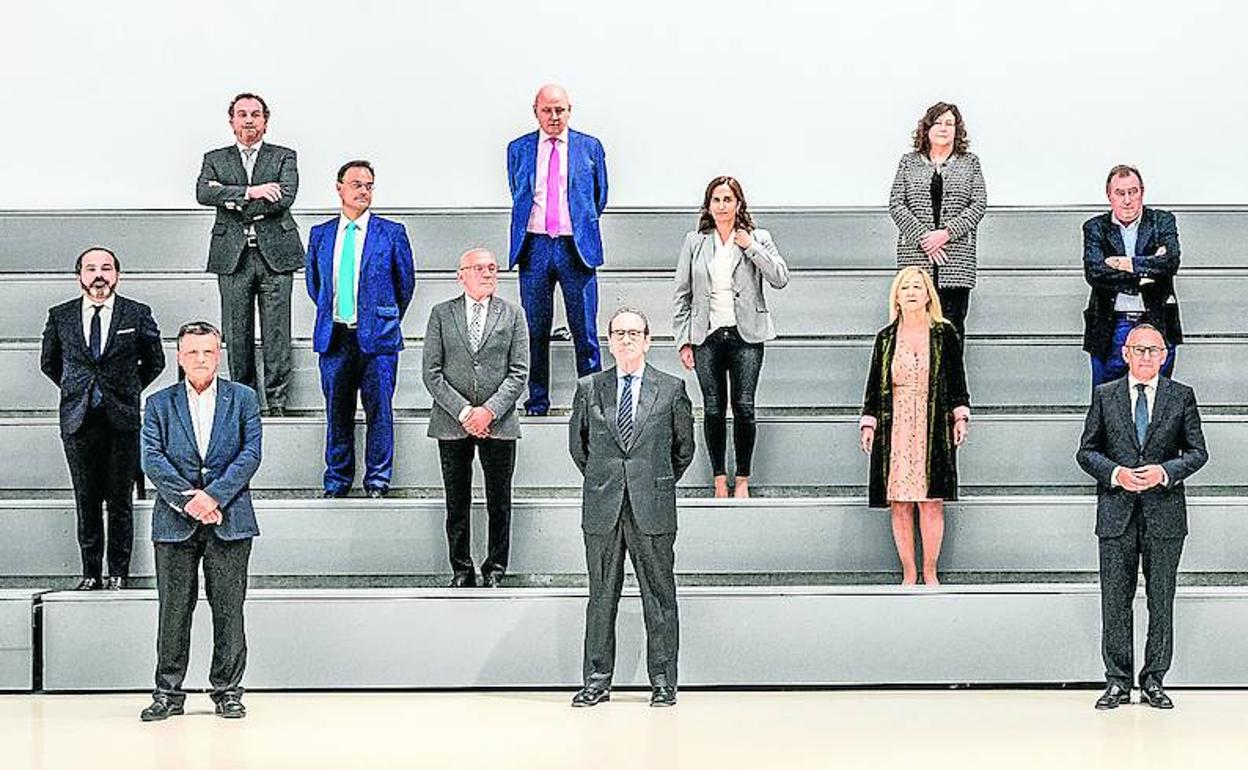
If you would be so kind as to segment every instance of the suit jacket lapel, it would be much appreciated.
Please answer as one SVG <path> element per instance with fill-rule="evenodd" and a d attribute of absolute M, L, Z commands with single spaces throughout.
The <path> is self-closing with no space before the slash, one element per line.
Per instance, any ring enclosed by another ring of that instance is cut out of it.
<path fill-rule="evenodd" d="M 174 392 L 174 407 L 190 445 L 196 456 L 199 457 L 198 446 L 189 409 L 189 402 L 186 390 L 185 384 L 181 384 Z"/>
<path fill-rule="evenodd" d="M 636 444 L 645 425 L 652 413 L 658 397 L 658 386 L 654 384 L 652 377 L 643 376 L 641 383 L 637 408 L 634 415 L 634 425 L 632 437 L 632 445 Z"/>
<path fill-rule="evenodd" d="M 367 228 L 365 234 L 359 271 L 360 277 L 359 282 L 360 290 L 357 290 L 357 296 L 363 293 L 365 271 L 373 255 L 380 247 L 379 241 L 380 237 L 377 224 L 377 217 L 370 214 Z"/>
<path fill-rule="evenodd" d="M 1125 254 L 1125 246 L 1122 237 L 1120 227 L 1110 214 L 1107 229 L 1106 236 L 1112 247 L 1113 252 L 1112 256 L 1135 256 Z M 1137 238 L 1137 247 L 1139 242 Z"/>
<path fill-rule="evenodd" d="M 1136 254 L 1127 256 L 1134 256 L 1148 253 L 1148 247 L 1152 234 L 1152 217 L 1150 209 L 1144 208 L 1141 214 L 1137 235 L 1136 246 Z"/>
<path fill-rule="evenodd" d="M 1168 416 L 1168 412 L 1173 400 L 1172 395 L 1172 384 L 1166 377 L 1159 377 L 1152 412 L 1142 448 L 1146 447 L 1156 432 L 1156 426 Z"/>
<path fill-rule="evenodd" d="M 123 311 L 123 303 L 119 297 L 114 296 L 114 306 L 101 354 L 101 359 L 109 354 L 113 348 L 113 342 L 120 324 Z"/>
<path fill-rule="evenodd" d="M 1128 377 L 1124 376 L 1118 381 L 1111 394 L 1114 407 L 1119 413 L 1119 418 L 1126 427 L 1133 443 L 1137 450 L 1141 448 L 1135 426 L 1134 416 L 1132 410 Z"/>
<path fill-rule="evenodd" d="M 483 346 L 485 341 L 493 331 L 497 325 L 501 317 L 502 311 L 502 304 L 496 296 L 491 296 L 488 309 L 487 317 L 484 321 L 481 340 Z"/>
<path fill-rule="evenodd" d="M 612 367 L 599 375 L 597 383 L 598 399 L 610 431 L 615 440 L 622 450 L 627 451 L 628 447 L 623 444 L 619 435 L 617 409 L 618 405 L 616 368 Z"/>
<path fill-rule="evenodd" d="M 255 184 L 257 179 L 274 179 L 275 175 L 265 175 L 264 172 L 270 164 L 276 152 L 267 142 L 262 142 L 253 165 L 253 169 L 250 180 L 248 180 L 249 184 Z M 241 155 L 236 149 L 235 153 L 239 160 L 240 165 L 242 164 Z M 244 167 L 244 177 L 246 177 L 246 172 Z"/>
<path fill-rule="evenodd" d="M 524 161 L 528 167 L 525 175 L 529 183 L 529 190 L 530 194 L 536 187 L 536 171 L 538 160 L 538 153 L 542 132 L 539 130 L 532 133 L 529 137 L 529 147 L 523 156 Z"/>
<path fill-rule="evenodd" d="M 461 295 L 460 300 L 454 303 L 449 306 L 455 327 L 458 331 L 463 341 L 466 350 L 471 351 L 471 340 L 468 331 L 466 318 L 469 299 L 466 293 Z"/>
<path fill-rule="evenodd" d="M 207 451 L 207 455 L 211 456 L 218 445 L 223 434 L 224 428 L 233 399 L 232 391 L 223 385 L 219 377 L 216 383 L 217 390 L 213 423 L 210 434 Z M 185 390 L 182 391 L 185 397 Z M 208 457 L 202 459 L 206 461 Z"/>

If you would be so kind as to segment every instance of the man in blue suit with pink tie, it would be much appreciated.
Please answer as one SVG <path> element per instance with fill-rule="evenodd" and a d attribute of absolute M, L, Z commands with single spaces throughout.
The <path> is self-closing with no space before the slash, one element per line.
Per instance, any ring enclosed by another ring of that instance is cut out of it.
<path fill-rule="evenodd" d="M 311 229 L 305 267 L 308 294 L 318 307 L 312 345 L 320 355 L 321 378 L 327 411 L 325 497 L 346 497 L 355 476 L 354 421 L 358 392 L 363 402 L 367 425 L 363 487 L 368 497 L 383 497 L 389 490 L 393 466 L 394 442 L 392 401 L 396 382 L 398 353 L 404 347 L 401 322 L 413 296 L 415 284 L 413 254 L 404 225 L 370 214 L 375 174 L 368 160 L 347 161 L 338 171 L 336 187 L 342 203 L 342 214 Z"/>
<path fill-rule="evenodd" d="M 549 409 L 549 343 L 554 285 L 560 284 L 575 350 L 578 378 L 601 370 L 601 364 L 596 322 L 598 299 L 596 269 L 604 263 L 599 218 L 606 206 L 608 186 L 604 149 L 597 138 L 568 129 L 571 106 L 563 87 L 547 84 L 538 91 L 533 107 L 540 129 L 511 141 L 507 151 L 509 185 L 513 200 L 510 245 L 510 268 L 519 267 L 521 300 L 528 320 L 530 353 L 529 397 L 524 405 L 528 415 L 545 415 Z"/>

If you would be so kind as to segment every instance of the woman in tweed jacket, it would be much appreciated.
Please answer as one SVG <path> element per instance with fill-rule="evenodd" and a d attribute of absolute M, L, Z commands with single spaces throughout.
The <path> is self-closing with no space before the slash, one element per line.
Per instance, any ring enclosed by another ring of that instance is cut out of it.
<path fill-rule="evenodd" d="M 965 335 L 964 323 L 969 307 L 969 293 L 976 283 L 976 229 L 985 212 L 987 203 L 986 189 L 979 159 L 967 150 L 968 140 L 966 127 L 958 107 L 953 103 L 938 102 L 926 110 L 913 135 L 914 150 L 901 158 L 890 193 L 889 211 L 898 230 L 897 267 L 920 266 L 931 271 L 947 319 L 953 323 L 960 335 Z"/>

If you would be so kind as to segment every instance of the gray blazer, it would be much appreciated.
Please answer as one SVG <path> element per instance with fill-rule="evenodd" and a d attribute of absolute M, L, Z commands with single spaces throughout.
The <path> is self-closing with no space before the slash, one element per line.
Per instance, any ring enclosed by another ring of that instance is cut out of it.
<path fill-rule="evenodd" d="M 738 258 L 733 270 L 734 306 L 738 333 L 745 342 L 758 343 L 773 339 L 776 333 L 763 291 L 763 280 L 779 290 L 787 285 L 790 275 L 787 264 L 776 248 L 768 231 L 755 228 L 751 246 L 743 251 L 744 258 Z M 690 232 L 686 235 L 679 257 L 675 275 L 674 310 L 673 325 L 677 349 L 687 344 L 700 345 L 711 331 L 709 304 L 711 289 L 710 265 L 714 258 L 717 234 L 713 231 L 709 233 Z"/>
<path fill-rule="evenodd" d="M 1096 387 L 1076 458 L 1080 467 L 1098 482 L 1096 533 L 1099 537 L 1118 537 L 1125 531 L 1137 501 L 1141 506 L 1150 537 L 1183 537 L 1188 531 L 1183 481 L 1207 463 L 1208 456 L 1195 396 L 1191 388 L 1164 377 L 1159 378 L 1151 417 L 1142 447 L 1138 439 L 1132 414 L 1128 377 L 1124 377 Z M 1145 464 L 1158 464 L 1165 470 L 1169 483 L 1137 494 L 1111 484 L 1111 475 L 1117 466 L 1132 468 Z"/>
<path fill-rule="evenodd" d="M 976 230 L 986 211 L 987 197 L 984 179 L 978 158 L 971 152 L 950 156 L 942 172 L 943 178 L 941 213 L 941 227 L 949 231 L 951 238 L 944 248 L 950 263 L 939 268 L 939 288 L 975 288 L 977 275 Z M 930 184 L 934 168 L 922 154 L 916 151 L 905 154 L 900 160 L 889 198 L 889 212 L 898 230 L 897 251 L 897 267 L 916 266 L 930 269 L 931 263 L 919 244 L 921 237 L 936 226 L 931 204 Z"/>
<path fill-rule="evenodd" d="M 579 379 L 569 426 L 569 449 L 572 459 L 584 476 L 582 491 L 582 529 L 591 535 L 610 532 L 618 520 L 626 493 L 639 529 L 650 536 L 677 532 L 675 485 L 693 460 L 695 446 L 691 403 L 682 380 L 646 365 L 634 421 L 633 439 L 627 447 L 621 443 L 617 422 L 617 380 L 615 367 Z"/>
<path fill-rule="evenodd" d="M 235 271 L 246 242 L 245 230 L 248 225 L 254 225 L 259 249 L 267 265 L 275 272 L 292 272 L 304 267 L 304 251 L 295 220 L 290 211 L 297 194 L 299 182 L 296 153 L 288 148 L 263 142 L 255 161 L 252 177 L 249 182 L 237 145 L 232 145 L 205 153 L 196 186 L 196 197 L 199 204 L 216 207 L 206 271 L 226 275 Z M 280 183 L 283 195 L 276 203 L 261 199 L 246 200 L 246 187 L 271 182 Z"/>
<path fill-rule="evenodd" d="M 461 296 L 439 303 L 432 308 L 425 334 L 422 363 L 424 384 L 434 401 L 427 436 L 443 440 L 465 439 L 469 436 L 460 423 L 458 416 L 465 406 L 486 406 L 496 417 L 490 429 L 490 438 L 520 439 L 520 428 L 515 406 L 526 385 L 529 368 L 529 342 L 527 324 L 523 311 L 519 306 L 494 294 L 490 300 L 480 348 L 476 351 L 471 350 L 466 313 L 466 295 Z"/>

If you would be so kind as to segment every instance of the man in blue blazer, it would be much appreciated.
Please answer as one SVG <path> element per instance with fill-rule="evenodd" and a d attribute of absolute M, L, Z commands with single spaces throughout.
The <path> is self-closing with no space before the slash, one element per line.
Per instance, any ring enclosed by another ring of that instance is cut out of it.
<path fill-rule="evenodd" d="M 154 394 L 147 400 L 142 435 L 143 466 L 157 493 L 151 516 L 159 606 L 156 676 L 152 703 L 140 715 L 143 721 L 157 721 L 182 714 L 186 695 L 182 687 L 188 661 L 192 618 L 198 595 L 198 574 L 201 560 L 214 629 L 213 651 L 209 677 L 216 714 L 224 718 L 245 717 L 241 685 L 247 654 L 244 626 L 244 606 L 252 541 L 259 533 L 248 486 L 261 461 L 261 422 L 258 395 L 249 387 L 216 377 L 221 347 L 221 332 L 205 321 L 185 324 L 178 332 L 177 357 L 186 379 Z"/>
<path fill-rule="evenodd" d="M 394 444 L 392 401 L 396 383 L 398 352 L 404 348 L 401 322 L 415 291 L 415 275 L 412 251 L 404 225 L 370 214 L 375 174 L 368 160 L 347 161 L 338 171 L 336 188 L 342 203 L 342 214 L 311 229 L 305 272 L 308 293 L 317 306 L 313 345 L 320 358 L 320 370 L 327 411 L 325 497 L 345 497 L 355 475 L 354 425 L 358 392 L 367 418 L 364 487 L 368 497 L 382 497 L 388 492 L 392 476 Z"/>
<path fill-rule="evenodd" d="M 549 408 L 549 342 L 554 284 L 561 286 L 575 350 L 578 378 L 601 370 L 601 362 L 596 323 L 598 299 L 596 269 L 604 263 L 599 218 L 606 206 L 608 191 L 605 152 L 597 138 L 568 129 L 571 107 L 566 91 L 557 85 L 545 85 L 538 91 L 533 107 L 540 129 L 511 141 L 507 151 L 509 185 L 513 200 L 510 242 L 510 268 L 519 266 L 521 299 L 528 320 L 530 353 L 529 397 L 524 406 L 529 415 L 545 415 Z"/>

